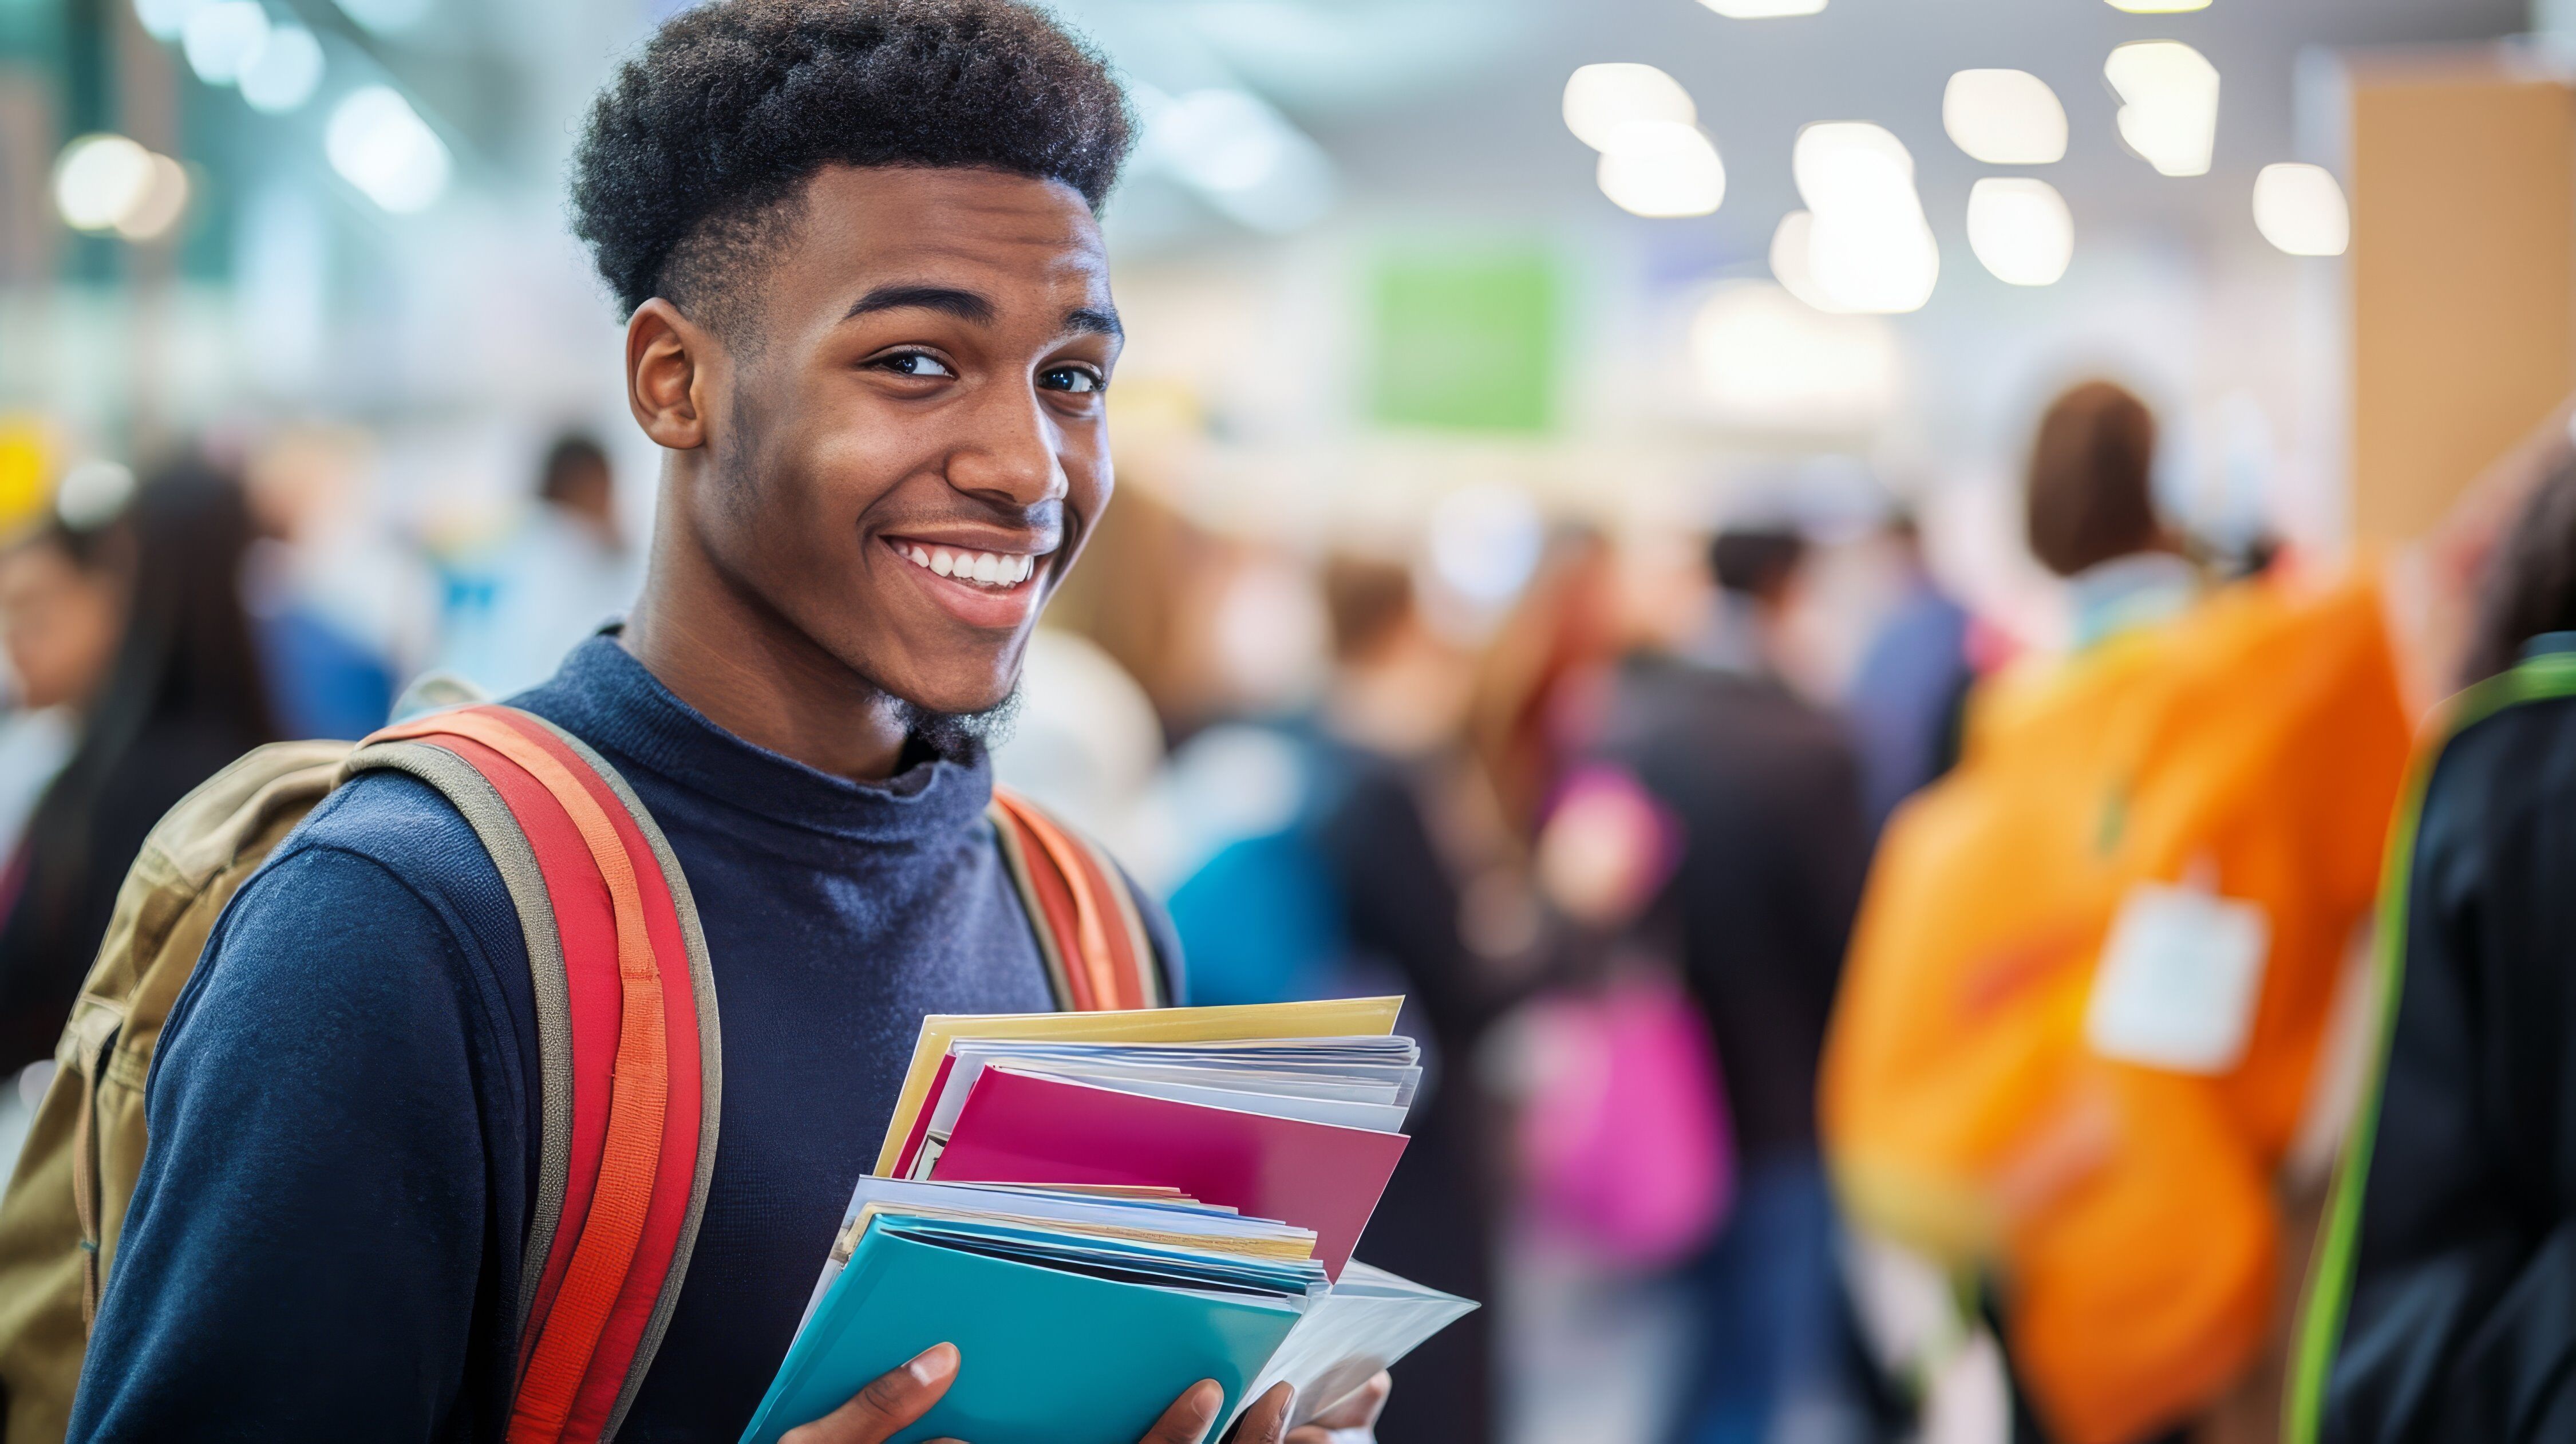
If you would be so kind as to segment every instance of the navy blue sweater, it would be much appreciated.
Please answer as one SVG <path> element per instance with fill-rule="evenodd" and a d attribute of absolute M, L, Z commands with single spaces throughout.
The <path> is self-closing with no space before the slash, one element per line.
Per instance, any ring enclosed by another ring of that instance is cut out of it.
<path fill-rule="evenodd" d="M 511 1318 L 537 1165 L 538 1073 L 533 996 L 519 926 L 500 876 L 462 817 L 417 779 L 377 772 L 350 783 L 319 807 L 231 903 L 168 1023 L 148 1089 L 150 1143 L 87 1358 L 72 1439 L 479 1440 L 501 1438 L 516 1342 Z M 592 744 L 623 774 L 667 834 L 701 910 L 720 1007 L 723 1078 L 719 1148 L 704 1219 L 674 1318 L 619 1438 L 623 1441 L 736 1439 L 785 1351 L 854 1181 L 872 1161 L 923 1015 L 1050 1007 L 1036 944 L 985 822 L 988 764 L 923 759 L 877 787 L 834 778 L 732 737 L 675 697 L 605 635 L 577 649 L 554 680 L 515 700 Z M 1156 915 L 1160 955 L 1176 956 Z"/>

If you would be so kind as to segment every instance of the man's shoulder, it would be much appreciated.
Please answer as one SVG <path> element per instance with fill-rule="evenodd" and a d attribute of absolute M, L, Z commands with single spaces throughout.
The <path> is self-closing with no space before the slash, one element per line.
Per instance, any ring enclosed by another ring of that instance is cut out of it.
<path fill-rule="evenodd" d="M 305 895 L 310 886 L 372 873 L 384 875 L 454 924 L 479 935 L 484 921 L 509 924 L 515 937 L 515 915 L 498 869 L 466 818 L 441 791 L 418 777 L 390 770 L 360 773 L 324 798 L 245 886 L 244 893 L 252 902 L 275 887 L 261 888 L 261 882 L 299 858 L 309 862 L 299 872 L 295 905 L 306 906 L 329 901 Z M 339 868 L 311 869 L 308 864 L 316 854 L 330 854 L 374 864 L 362 872 Z"/>

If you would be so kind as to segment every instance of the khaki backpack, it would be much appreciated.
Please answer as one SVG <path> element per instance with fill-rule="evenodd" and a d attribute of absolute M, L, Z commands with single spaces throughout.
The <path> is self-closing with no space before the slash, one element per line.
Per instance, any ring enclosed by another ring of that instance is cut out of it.
<path fill-rule="evenodd" d="M 510 885 L 537 980 L 546 1091 L 541 1197 L 534 1204 L 520 1307 L 520 1384 L 509 1431 L 511 1441 L 611 1438 L 646 1370 L 679 1290 L 714 1154 L 720 1066 L 713 988 L 686 883 L 649 816 L 606 762 L 560 729 L 515 709 L 484 706 L 437 714 L 358 743 L 316 741 L 273 744 L 250 753 L 184 798 L 151 832 L 121 888 L 108 931 L 57 1047 L 56 1066 L 0 1205 L 0 1389 L 6 1392 L 5 1439 L 18 1444 L 64 1437 L 85 1352 L 147 1146 L 145 1087 L 161 1030 L 226 904 L 328 792 L 365 769 L 402 769 L 438 787 L 467 814 Z M 1161 1006 L 1165 989 L 1125 878 L 1105 855 L 1025 801 L 997 790 L 990 819 L 1063 1010 Z M 583 1007 L 585 968 L 597 977 L 588 994 L 616 1015 L 620 964 L 630 985 L 617 1068 L 625 1079 L 630 1046 L 650 1048 L 649 1071 L 668 1074 L 670 1110 L 703 1110 L 702 1128 L 674 1124 L 670 1136 L 701 1138 L 693 1158 L 664 1151 L 663 1099 L 648 1120 L 609 1117 L 606 1140 L 584 1159 L 567 1151 L 574 1110 L 608 1111 L 606 1098 L 575 1097 L 567 1011 Z M 591 860 L 559 838 L 582 833 L 619 915 L 586 920 L 570 905 L 558 913 L 543 872 Z M 631 1135 L 654 1181 L 625 1201 L 596 1186 L 602 1160 Z M 583 1301 L 566 1279 L 573 1254 L 604 1250 L 612 1260 L 604 1296 Z M 584 1217 L 562 1217 L 565 1179 L 576 1170 L 596 1185 Z M 638 1028 L 632 985 L 642 967 L 648 993 L 673 1000 Z M 558 804 L 551 830 L 527 825 Z"/>

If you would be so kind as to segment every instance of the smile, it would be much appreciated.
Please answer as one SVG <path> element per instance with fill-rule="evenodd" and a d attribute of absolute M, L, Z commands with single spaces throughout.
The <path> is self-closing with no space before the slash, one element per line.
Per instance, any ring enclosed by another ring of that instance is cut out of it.
<path fill-rule="evenodd" d="M 932 546 L 914 542 L 895 542 L 893 547 L 914 565 L 941 577 L 992 590 L 1009 590 L 1026 581 L 1034 572 L 1037 557 L 1030 554 L 979 552 Z"/>

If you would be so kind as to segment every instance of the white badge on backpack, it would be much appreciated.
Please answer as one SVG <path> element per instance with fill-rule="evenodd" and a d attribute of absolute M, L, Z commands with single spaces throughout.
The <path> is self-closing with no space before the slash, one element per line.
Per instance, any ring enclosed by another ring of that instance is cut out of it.
<path fill-rule="evenodd" d="M 2211 886 L 2195 881 L 2181 884 L 2141 883 L 2131 888 L 2109 930 L 2097 969 L 2086 1017 L 2086 1041 L 2100 1056 L 2171 1071 L 2203 1075 L 2226 1074 L 2242 1060 L 2250 1037 L 2270 942 L 2268 916 L 2258 904 L 2219 896 Z"/>

